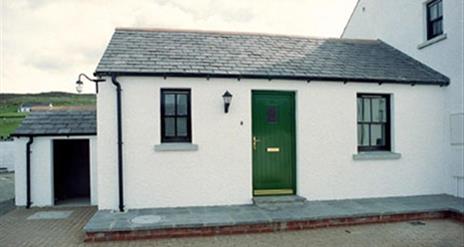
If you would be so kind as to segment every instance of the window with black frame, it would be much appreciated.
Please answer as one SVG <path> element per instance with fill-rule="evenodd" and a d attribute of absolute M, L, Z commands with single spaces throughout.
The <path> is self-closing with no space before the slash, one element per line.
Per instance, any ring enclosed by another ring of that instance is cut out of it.
<path fill-rule="evenodd" d="M 443 34 L 443 15 L 442 0 L 436 0 L 427 4 L 427 39 L 431 39 L 442 34 Z"/>
<path fill-rule="evenodd" d="M 191 124 L 190 89 L 161 89 L 161 142 L 191 142 Z"/>
<path fill-rule="evenodd" d="M 357 94 L 357 115 L 358 147 L 358 151 L 390 151 L 391 148 L 390 143 L 390 99 L 389 95 L 373 94 Z"/>

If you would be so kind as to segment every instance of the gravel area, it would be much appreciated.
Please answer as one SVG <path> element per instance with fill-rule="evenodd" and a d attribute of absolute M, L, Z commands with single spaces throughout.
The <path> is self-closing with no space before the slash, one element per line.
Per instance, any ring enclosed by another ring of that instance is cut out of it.
<path fill-rule="evenodd" d="M 93 207 L 68 207 L 64 208 L 34 208 L 27 210 L 23 208 L 18 208 L 0 217 L 0 246 L 87 246 L 91 247 L 110 246 L 204 246 L 318 246 L 352 246 L 361 247 L 366 246 L 393 247 L 398 246 L 405 247 L 448 246 L 464 247 L 464 225 L 450 220 L 431 220 L 416 222 L 409 222 L 328 228 L 322 229 L 288 232 L 257 234 L 205 237 L 152 240 L 93 243 L 82 243 L 83 233 L 82 228 L 97 209 Z M 71 215 L 64 219 L 27 219 L 38 212 L 51 211 L 59 211 L 57 210 L 72 211 Z"/>

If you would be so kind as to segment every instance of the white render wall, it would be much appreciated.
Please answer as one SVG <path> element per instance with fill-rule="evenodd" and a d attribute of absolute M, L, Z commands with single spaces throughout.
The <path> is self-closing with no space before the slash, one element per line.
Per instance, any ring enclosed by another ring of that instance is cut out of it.
<path fill-rule="evenodd" d="M 445 135 L 446 139 L 444 145 L 447 159 L 443 163 L 448 169 L 450 180 L 450 193 L 464 198 L 464 139 L 462 130 L 464 127 L 464 81 L 464 0 L 443 0 L 443 27 L 446 38 L 434 44 L 419 49 L 418 46 L 426 40 L 425 4 L 430 1 L 422 0 L 391 0 L 387 1 L 377 0 L 360 0 L 357 5 L 342 37 L 351 38 L 380 39 L 449 77 L 451 85 L 445 88 L 446 96 Z"/>
<path fill-rule="evenodd" d="M 138 77 L 117 77 L 122 86 L 122 101 L 124 168 L 124 192 L 126 208 L 164 207 L 239 204 L 251 203 L 252 195 L 251 110 L 251 90 L 283 90 L 296 92 L 297 138 L 297 194 L 313 200 L 449 193 L 449 182 L 443 149 L 445 124 L 444 105 L 445 87 L 432 86 L 352 83 L 344 84 L 340 82 L 316 82 L 267 80 L 182 78 Z M 400 160 L 354 161 L 351 156 L 357 152 L 356 93 L 392 93 L 393 149 L 403 155 Z M 101 84 L 98 101 L 98 203 L 100 209 L 118 209 L 116 110 L 115 88 L 107 77 L 107 82 Z M 160 88 L 191 88 L 192 108 L 192 142 L 199 145 L 199 151 L 155 151 L 154 146 L 160 143 Z M 228 89 L 233 95 L 229 114 L 224 114 L 222 94 Z"/>
<path fill-rule="evenodd" d="M 90 161 L 91 205 L 97 205 L 97 190 L 96 181 L 97 177 L 96 170 L 96 163 L 97 159 L 96 150 L 96 136 L 74 136 L 70 137 L 56 136 L 50 137 L 35 137 L 31 147 L 31 195 L 32 207 L 36 206 L 41 207 L 54 205 L 53 164 L 53 140 L 64 139 L 89 139 L 90 151 Z M 26 194 L 26 150 L 27 136 L 15 139 L 16 148 L 15 161 L 15 201 L 17 206 L 25 206 L 27 201 Z"/>

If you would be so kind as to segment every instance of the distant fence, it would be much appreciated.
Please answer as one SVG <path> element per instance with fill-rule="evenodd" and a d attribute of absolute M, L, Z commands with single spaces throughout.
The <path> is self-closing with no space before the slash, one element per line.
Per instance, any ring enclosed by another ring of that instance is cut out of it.
<path fill-rule="evenodd" d="M 1 141 L 0 142 L 0 168 L 5 168 L 9 171 L 14 171 L 15 161 L 15 144 L 13 140 L 3 140 Z"/>

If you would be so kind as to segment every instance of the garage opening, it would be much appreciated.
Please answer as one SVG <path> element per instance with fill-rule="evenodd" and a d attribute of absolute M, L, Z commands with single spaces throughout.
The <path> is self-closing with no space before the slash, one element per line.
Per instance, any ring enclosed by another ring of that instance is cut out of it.
<path fill-rule="evenodd" d="M 72 140 L 53 140 L 53 147 L 54 179 L 54 191 L 55 205 L 69 204 L 73 205 L 80 204 L 90 204 L 90 167 L 89 144 L 89 139 L 74 139 Z"/>

